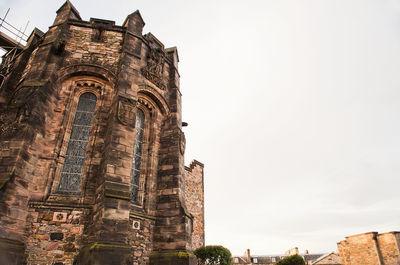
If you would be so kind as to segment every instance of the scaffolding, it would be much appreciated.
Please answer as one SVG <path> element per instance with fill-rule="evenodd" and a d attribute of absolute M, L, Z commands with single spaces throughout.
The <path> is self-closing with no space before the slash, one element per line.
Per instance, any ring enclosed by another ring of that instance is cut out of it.
<path fill-rule="evenodd" d="M 6 13 L 3 18 L 0 18 L 0 47 L 3 52 L 2 58 L 0 66 L 0 89 L 2 86 L 2 84 L 5 77 L 12 69 L 15 61 L 16 56 L 23 50 L 27 42 L 29 37 L 25 33 L 29 23 L 28 21 L 24 29 L 24 30 L 16 28 L 13 25 L 6 21 L 7 16 L 10 10 L 9 7 Z"/>

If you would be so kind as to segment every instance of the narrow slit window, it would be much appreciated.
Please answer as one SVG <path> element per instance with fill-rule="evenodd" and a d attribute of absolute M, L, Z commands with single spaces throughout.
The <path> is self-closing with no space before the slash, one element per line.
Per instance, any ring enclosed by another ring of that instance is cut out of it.
<path fill-rule="evenodd" d="M 131 176 L 131 199 L 132 203 L 136 204 L 140 204 L 142 200 L 139 193 L 140 187 L 140 169 L 142 153 L 142 146 L 144 126 L 144 114 L 142 110 L 137 109 L 136 116 L 135 128 L 134 145 L 132 165 L 130 176 Z"/>
<path fill-rule="evenodd" d="M 77 192 L 79 191 L 84 165 L 89 138 L 93 120 L 96 103 L 96 96 L 92 93 L 85 93 L 80 96 L 72 128 L 65 159 L 61 174 L 58 190 L 65 192 Z"/>

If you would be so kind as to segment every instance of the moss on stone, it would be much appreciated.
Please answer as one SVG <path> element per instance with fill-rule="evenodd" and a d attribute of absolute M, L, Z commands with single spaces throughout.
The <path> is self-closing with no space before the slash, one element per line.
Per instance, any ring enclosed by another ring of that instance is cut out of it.
<path fill-rule="evenodd" d="M 187 258 L 194 258 L 195 256 L 194 254 L 186 250 L 173 250 L 171 251 L 153 251 L 151 254 L 151 256 L 156 257 L 170 257 Z"/>
<path fill-rule="evenodd" d="M 131 200 L 129 191 L 119 190 L 107 188 L 105 190 L 105 196 L 108 197 L 120 199 L 127 200 Z"/>
<path fill-rule="evenodd" d="M 124 245 L 108 244 L 96 242 L 91 246 L 90 247 L 91 252 L 92 250 L 107 249 L 119 249 L 130 250 L 133 248 L 130 246 Z"/>

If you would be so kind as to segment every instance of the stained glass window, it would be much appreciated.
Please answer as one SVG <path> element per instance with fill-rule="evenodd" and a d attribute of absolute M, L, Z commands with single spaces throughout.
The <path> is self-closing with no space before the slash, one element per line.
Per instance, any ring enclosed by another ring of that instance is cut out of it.
<path fill-rule="evenodd" d="M 85 93 L 80 96 L 73 124 L 62 171 L 58 190 L 68 192 L 78 192 L 83 172 L 83 168 L 85 160 L 88 143 L 90 135 L 96 102 L 96 96 L 91 93 Z"/>
<path fill-rule="evenodd" d="M 133 158 L 131 172 L 130 177 L 131 175 L 131 201 L 136 204 L 140 204 L 142 198 L 140 198 L 139 194 L 139 190 L 141 185 L 140 180 L 140 169 L 142 150 L 142 145 L 144 125 L 144 115 L 143 110 L 137 109 L 136 117 L 135 130 L 134 143 Z"/>

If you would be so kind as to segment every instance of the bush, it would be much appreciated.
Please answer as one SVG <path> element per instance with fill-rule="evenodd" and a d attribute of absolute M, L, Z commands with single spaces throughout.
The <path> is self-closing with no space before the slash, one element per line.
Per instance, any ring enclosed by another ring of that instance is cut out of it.
<path fill-rule="evenodd" d="M 289 256 L 277 262 L 276 265 L 305 265 L 305 261 L 304 260 L 301 256 L 296 254 L 296 255 Z"/>
<path fill-rule="evenodd" d="M 212 246 L 207 246 L 201 247 L 195 250 L 194 253 L 198 260 L 198 264 L 203 265 L 230 265 L 232 261 L 232 258 L 231 253 L 228 249 L 223 247 L 224 246 L 214 246 L 210 245 Z"/>

